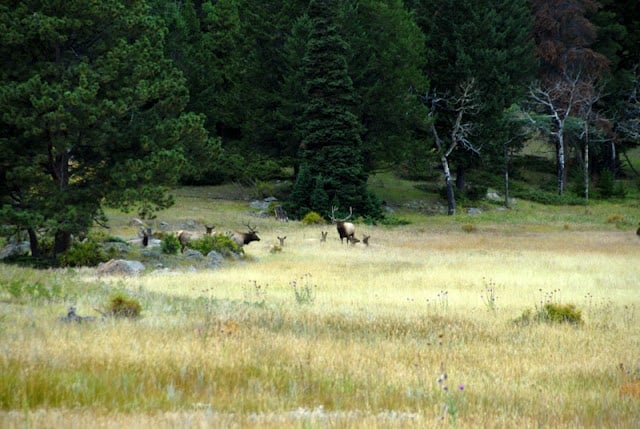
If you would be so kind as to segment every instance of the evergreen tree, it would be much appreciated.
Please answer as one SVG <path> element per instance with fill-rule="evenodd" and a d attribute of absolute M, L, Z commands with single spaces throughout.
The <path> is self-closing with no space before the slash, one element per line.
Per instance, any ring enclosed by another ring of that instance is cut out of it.
<path fill-rule="evenodd" d="M 354 213 L 364 216 L 380 217 L 380 209 L 367 190 L 367 175 L 364 170 L 362 152 L 361 127 L 353 111 L 355 101 L 352 83 L 347 70 L 346 55 L 348 47 L 342 39 L 336 26 L 335 5 L 333 0 L 310 0 L 308 14 L 312 24 L 302 64 L 307 99 L 303 115 L 299 123 L 301 171 L 311 177 L 296 182 L 290 202 L 291 206 L 290 212 L 302 217 L 305 207 L 327 216 L 331 210 L 324 201 L 309 201 L 300 196 L 326 194 L 332 205 L 339 206 L 343 212 L 352 206 Z"/>
<path fill-rule="evenodd" d="M 216 146 L 208 139 L 201 117 L 184 111 L 188 95 L 183 77 L 164 56 L 163 38 L 166 30 L 151 14 L 143 0 L 123 0 L 106 2 L 50 0 L 6 1 L 0 7 L 0 52 L 4 59 L 0 69 L 0 154 L 0 223 L 29 231 L 33 256 L 39 256 L 40 231 L 47 231 L 55 238 L 54 255 L 69 248 L 71 235 L 86 231 L 101 214 L 101 206 L 106 203 L 126 210 L 142 203 L 145 215 L 172 203 L 163 186 L 174 183 L 179 175 L 191 168 L 190 157 L 211 158 Z"/>
<path fill-rule="evenodd" d="M 428 90 L 428 80 L 423 71 L 425 64 L 425 37 L 410 11 L 405 8 L 402 0 L 360 0 L 342 2 L 340 17 L 341 34 L 348 43 L 347 63 L 357 101 L 354 112 L 363 126 L 362 140 L 366 171 L 406 160 L 408 153 L 412 153 L 412 147 L 419 143 L 419 138 L 416 134 L 427 114 L 425 107 L 419 101 L 419 96 Z"/>
<path fill-rule="evenodd" d="M 457 170 L 456 185 L 461 191 L 465 186 L 464 179 L 466 169 L 479 165 L 480 159 L 484 161 L 502 157 L 504 142 L 494 139 L 495 134 L 504 134 L 502 117 L 507 108 L 523 98 L 535 70 L 534 46 L 530 39 L 533 21 L 527 0 L 435 0 L 427 2 L 415 0 L 404 0 L 415 12 L 417 21 L 426 36 L 426 64 L 424 72 L 430 81 L 431 94 L 427 98 L 431 107 L 435 130 L 442 141 L 442 148 L 456 146 L 448 155 Z M 468 89 L 468 82 L 474 82 L 473 103 L 466 103 L 466 107 L 475 106 L 466 113 L 466 144 L 455 144 L 452 140 L 452 132 L 459 128 L 459 112 L 450 101 L 466 99 L 462 89 Z M 448 103 L 432 103 L 447 98 Z"/>

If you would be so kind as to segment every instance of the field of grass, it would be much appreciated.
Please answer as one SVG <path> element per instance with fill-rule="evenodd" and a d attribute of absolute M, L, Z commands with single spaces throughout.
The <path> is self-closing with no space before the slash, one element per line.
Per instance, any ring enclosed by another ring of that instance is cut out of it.
<path fill-rule="evenodd" d="M 226 261 L 220 269 L 194 269 L 183 263 L 161 270 L 149 263 L 144 274 L 136 277 L 98 277 L 94 269 L 36 271 L 0 263 L 0 427 L 127 427 L 148 428 L 201 427 L 500 427 L 603 427 L 632 428 L 640 426 L 640 238 L 634 233 L 640 219 L 638 200 L 574 207 L 542 206 L 522 201 L 509 211 L 487 204 L 479 215 L 423 216 L 404 207 L 405 201 L 422 198 L 418 192 L 393 205 L 397 216 L 412 221 L 404 226 L 376 226 L 357 224 L 357 236 L 371 235 L 370 246 L 341 244 L 334 228 L 252 217 L 247 200 L 228 199 L 235 189 L 204 188 L 176 190 L 176 207 L 160 214 L 157 221 L 173 225 L 215 223 L 217 231 L 240 229 L 248 222 L 258 227 L 262 241 L 247 245 L 245 258 Z M 77 325 L 58 321 L 71 304 L 81 315 L 93 315 L 116 293 L 126 294 L 143 304 L 140 319 L 106 319 Z M 549 304 L 575 305 L 582 323 L 554 322 L 535 318 Z M 127 225 L 131 215 L 111 212 L 112 234 L 135 235 L 135 228 Z M 376 187 L 404 186 L 382 176 Z M 273 252 L 279 235 L 288 237 L 281 251 Z M 319 241 L 322 230 L 330 231 L 326 244 Z"/>

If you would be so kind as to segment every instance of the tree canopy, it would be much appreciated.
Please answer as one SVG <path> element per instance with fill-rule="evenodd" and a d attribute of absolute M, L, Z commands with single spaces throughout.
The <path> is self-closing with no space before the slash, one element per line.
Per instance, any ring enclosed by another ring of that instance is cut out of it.
<path fill-rule="evenodd" d="M 126 209 L 140 203 L 148 211 L 168 206 L 172 202 L 162 186 L 173 183 L 192 166 L 192 160 L 212 159 L 216 145 L 208 137 L 203 117 L 184 112 L 189 97 L 185 80 L 170 60 L 164 56 L 165 27 L 150 14 L 146 2 L 139 0 L 101 2 L 87 1 L 34 1 L 6 1 L 0 8 L 0 48 L 4 59 L 0 71 L 0 103 L 3 107 L 0 119 L 0 151 L 2 155 L 0 179 L 0 223 L 14 225 L 29 232 L 33 255 L 40 255 L 39 239 L 44 231 L 54 236 L 53 254 L 65 251 L 69 245 L 71 235 L 85 231 L 101 216 L 103 204 L 109 204 Z"/>

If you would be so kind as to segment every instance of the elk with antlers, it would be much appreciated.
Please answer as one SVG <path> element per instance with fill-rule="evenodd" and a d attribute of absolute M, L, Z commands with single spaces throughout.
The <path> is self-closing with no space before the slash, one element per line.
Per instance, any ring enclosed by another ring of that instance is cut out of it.
<path fill-rule="evenodd" d="M 248 244 L 253 241 L 260 241 L 260 239 L 257 235 L 257 231 L 255 227 L 251 227 L 249 223 L 245 224 L 249 230 L 248 232 L 240 232 L 236 231 L 236 232 L 232 234 L 231 238 L 235 241 L 237 245 L 241 247 Z"/>
<path fill-rule="evenodd" d="M 345 221 L 350 219 L 352 215 L 352 209 L 350 206 L 350 211 L 348 216 L 342 219 L 335 219 L 335 213 L 336 207 L 332 207 L 330 216 L 332 223 L 335 223 L 342 243 L 344 238 L 346 238 L 348 244 L 354 237 L 355 231 L 355 227 L 353 223 Z"/>

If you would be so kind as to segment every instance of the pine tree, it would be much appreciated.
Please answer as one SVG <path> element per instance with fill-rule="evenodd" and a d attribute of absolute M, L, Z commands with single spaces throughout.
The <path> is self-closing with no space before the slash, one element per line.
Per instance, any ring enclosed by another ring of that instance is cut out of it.
<path fill-rule="evenodd" d="M 345 55 L 348 48 L 338 32 L 334 13 L 336 9 L 333 0 L 310 0 L 308 14 L 312 24 L 302 64 L 302 74 L 305 82 L 306 102 L 303 115 L 299 123 L 300 147 L 300 172 L 309 175 L 313 180 L 297 180 L 290 202 L 290 212 L 300 216 L 306 214 L 301 211 L 305 207 L 327 216 L 330 211 L 326 200 L 344 212 L 351 207 L 355 213 L 364 216 L 379 217 L 381 211 L 367 190 L 367 175 L 363 167 L 361 127 L 353 111 L 355 101 L 352 81 L 348 73 Z M 324 195 L 328 196 L 318 201 L 305 201 L 295 195 Z"/>
<path fill-rule="evenodd" d="M 163 185 L 173 185 L 180 174 L 192 168 L 188 157 L 208 158 L 215 148 L 204 129 L 202 117 L 183 111 L 189 96 L 183 77 L 164 56 L 164 27 L 152 16 L 145 2 L 139 0 L 89 1 L 9 1 L 0 6 L 0 53 L 4 59 L 0 66 L 0 173 L 0 222 L 29 232 L 33 256 L 39 255 L 40 232 L 45 231 L 54 239 L 54 255 L 69 248 L 71 235 L 86 231 L 96 219 L 101 219 L 103 203 L 126 209 L 142 204 L 146 212 L 170 205 L 171 201 Z"/>

